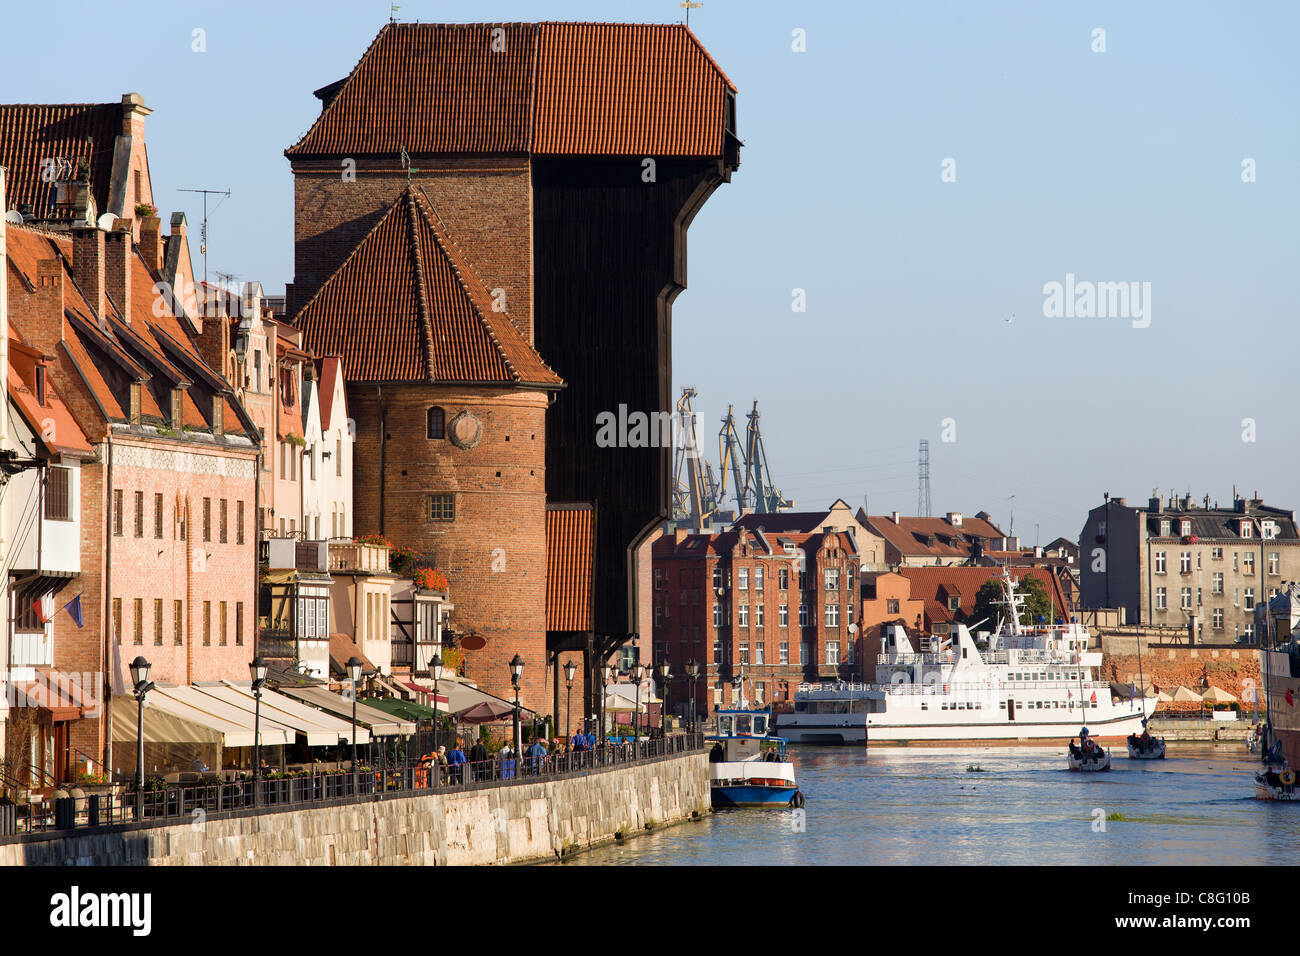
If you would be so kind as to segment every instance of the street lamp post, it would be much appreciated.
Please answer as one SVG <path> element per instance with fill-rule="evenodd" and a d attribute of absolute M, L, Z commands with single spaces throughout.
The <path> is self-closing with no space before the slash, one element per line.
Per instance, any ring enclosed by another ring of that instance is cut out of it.
<path fill-rule="evenodd" d="M 668 687 L 668 683 L 670 676 L 670 665 L 665 657 L 658 666 L 661 694 L 660 727 L 660 736 L 666 736 L 666 723 Z"/>
<path fill-rule="evenodd" d="M 613 664 L 607 663 L 601 668 L 601 676 L 603 680 L 600 693 L 600 704 L 599 708 L 600 722 L 600 738 L 602 743 L 606 743 L 608 730 L 606 726 L 608 722 L 607 709 L 607 687 L 615 681 L 616 669 Z"/>
<path fill-rule="evenodd" d="M 519 696 L 519 683 L 525 662 L 517 652 L 509 663 L 511 681 L 515 696 L 513 716 L 513 735 L 516 760 L 520 760 L 522 756 L 521 725 L 521 716 Z M 521 762 L 516 766 L 522 766 Z"/>
<path fill-rule="evenodd" d="M 253 801 L 255 807 L 260 805 L 259 785 L 260 774 L 260 701 L 268 670 L 265 660 L 260 657 L 255 657 L 249 665 L 251 681 L 251 689 L 255 699 L 254 767 L 253 782 Z"/>
<path fill-rule="evenodd" d="M 573 729 L 571 725 L 571 694 L 573 681 L 576 670 L 576 663 L 571 659 L 564 664 L 564 671 L 566 679 L 566 735 L 571 737 L 573 733 Z"/>
<path fill-rule="evenodd" d="M 693 659 L 686 664 L 686 671 L 690 692 L 690 729 L 692 733 L 695 731 L 696 715 L 696 693 L 695 688 L 700 669 L 698 662 Z"/>
<path fill-rule="evenodd" d="M 430 662 L 430 672 L 435 684 L 433 700 L 434 716 L 434 732 L 433 751 L 435 758 L 438 751 L 440 730 L 439 726 L 438 697 L 439 682 L 443 672 L 443 663 L 440 655 L 435 655 Z"/>
<path fill-rule="evenodd" d="M 134 694 L 138 703 L 137 741 L 137 767 L 136 782 L 137 798 L 136 817 L 138 821 L 143 818 L 144 768 L 143 727 L 143 708 L 147 693 L 155 687 L 154 683 L 147 681 L 151 665 L 143 656 L 137 656 L 130 666 Z"/>
<path fill-rule="evenodd" d="M 356 710 L 357 706 L 357 691 L 362 672 L 363 664 L 359 657 L 353 656 L 347 661 L 346 670 L 351 684 L 352 696 L 352 725 L 351 740 L 353 791 L 355 795 L 358 791 L 357 722 Z"/>
<path fill-rule="evenodd" d="M 644 676 L 644 666 L 639 661 L 630 669 L 629 673 L 636 685 L 636 698 L 635 708 L 633 712 L 633 740 L 634 746 L 638 742 L 640 725 L 639 716 L 641 683 Z"/>

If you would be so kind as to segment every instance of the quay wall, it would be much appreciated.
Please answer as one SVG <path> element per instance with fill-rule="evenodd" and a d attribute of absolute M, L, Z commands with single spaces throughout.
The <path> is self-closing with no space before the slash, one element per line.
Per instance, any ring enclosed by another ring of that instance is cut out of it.
<path fill-rule="evenodd" d="M 1210 685 L 1234 694 L 1248 711 L 1256 693 L 1263 701 L 1259 651 L 1252 647 L 1218 647 L 1199 645 L 1176 647 L 1144 646 L 1141 655 L 1141 679 L 1148 684 L 1154 684 L 1162 690 L 1172 691 L 1180 684 L 1202 694 Z M 1113 641 L 1106 639 L 1102 643 L 1103 661 L 1099 676 L 1102 680 L 1135 684 L 1139 682 L 1139 662 L 1134 641 Z M 1198 709 L 1193 702 L 1187 709 Z"/>
<path fill-rule="evenodd" d="M 0 846 L 0 867 L 22 865 L 469 865 L 521 863 L 555 859 L 657 826 L 685 821 L 709 812 L 710 800 L 707 754 L 701 752 L 541 781 L 483 785 L 458 791 L 270 812 L 242 811 L 209 815 L 204 819 L 154 826 L 117 826 L 79 830 L 51 840 L 35 835 Z"/>

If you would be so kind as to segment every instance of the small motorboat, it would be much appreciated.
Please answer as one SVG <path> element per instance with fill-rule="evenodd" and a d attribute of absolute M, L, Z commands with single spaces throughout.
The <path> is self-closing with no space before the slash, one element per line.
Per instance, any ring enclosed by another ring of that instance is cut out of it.
<path fill-rule="evenodd" d="M 772 714 L 765 710 L 730 710 L 717 712 L 718 733 L 706 739 L 714 744 L 710 753 L 711 801 L 714 808 L 750 807 L 773 808 L 797 808 L 803 806 L 804 799 L 796 784 L 792 762 L 788 759 L 785 739 L 767 736 Z"/>
<path fill-rule="evenodd" d="M 1149 760 L 1164 759 L 1166 754 L 1166 746 L 1164 738 L 1153 738 L 1146 727 L 1146 723 L 1144 719 L 1142 734 L 1130 734 L 1126 741 L 1129 758 L 1135 760 Z"/>
<path fill-rule="evenodd" d="M 1300 800 L 1300 792 L 1296 787 L 1296 773 L 1288 768 L 1277 770 L 1274 764 L 1264 771 L 1255 775 L 1255 799 L 1270 801 L 1293 801 Z"/>
<path fill-rule="evenodd" d="M 1111 754 L 1089 736 L 1089 730 L 1085 727 L 1080 730 L 1078 745 L 1072 739 L 1069 744 L 1068 767 L 1070 771 L 1096 772 L 1109 770 L 1111 765 Z"/>

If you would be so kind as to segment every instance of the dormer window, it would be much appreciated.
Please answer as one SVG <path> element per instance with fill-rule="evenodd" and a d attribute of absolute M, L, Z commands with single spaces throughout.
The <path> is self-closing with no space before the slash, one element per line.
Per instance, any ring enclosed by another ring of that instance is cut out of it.
<path fill-rule="evenodd" d="M 179 429 L 182 423 L 183 391 L 179 388 L 173 388 L 171 391 L 171 401 L 170 416 L 172 427 Z"/>
<path fill-rule="evenodd" d="M 1159 526 L 1160 530 L 1160 536 L 1167 537 L 1171 535 L 1171 521 L 1168 519 L 1161 519 Z"/>
<path fill-rule="evenodd" d="M 213 396 L 212 425 L 212 431 L 214 435 L 219 435 L 223 434 L 224 426 L 224 397 L 219 394 Z"/>
<path fill-rule="evenodd" d="M 1192 523 L 1190 519 L 1180 519 L 1180 535 L 1185 536 L 1190 536 L 1192 532 Z"/>
<path fill-rule="evenodd" d="M 1261 528 L 1261 537 L 1265 539 L 1272 539 L 1277 537 L 1278 529 L 1275 522 L 1271 520 L 1261 521 L 1260 530 Z"/>
<path fill-rule="evenodd" d="M 1252 537 L 1252 532 L 1253 526 L 1249 519 L 1242 519 L 1239 524 L 1239 533 L 1241 538 L 1248 538 Z"/>
<path fill-rule="evenodd" d="M 129 393 L 128 417 L 131 424 L 139 424 L 141 419 L 142 397 L 142 382 L 130 382 Z"/>
<path fill-rule="evenodd" d="M 41 406 L 46 406 L 46 371 L 44 366 L 38 364 L 35 368 L 35 392 L 37 403 Z"/>

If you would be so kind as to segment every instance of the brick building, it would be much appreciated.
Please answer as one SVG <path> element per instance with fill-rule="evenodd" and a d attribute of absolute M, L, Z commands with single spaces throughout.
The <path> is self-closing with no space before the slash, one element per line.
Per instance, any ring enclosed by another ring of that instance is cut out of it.
<path fill-rule="evenodd" d="M 127 221 L 119 221 L 111 233 L 83 226 L 61 233 L 14 225 L 7 232 L 9 322 L 27 345 L 50 359 L 47 373 L 96 456 L 81 464 L 81 568 L 83 627 L 62 613 L 54 618 L 53 663 L 58 671 L 104 674 L 109 708 L 113 706 L 111 688 L 125 681 L 124 663 L 141 653 L 153 663 L 153 679 L 179 683 L 246 676 L 252 644 L 256 588 L 256 541 L 252 521 L 256 490 L 257 431 L 225 382 L 203 362 L 195 346 L 192 328 L 155 292 L 160 262 L 148 262 Z M 109 761 L 108 709 L 73 723 L 65 751 L 55 759 L 68 772 L 74 760 Z"/>
<path fill-rule="evenodd" d="M 523 676 L 527 704 L 544 704 L 546 645 L 545 411 L 561 381 L 539 358 L 507 314 L 493 310 L 491 293 L 451 241 L 422 190 L 405 190 L 348 258 L 300 310 L 295 321 L 311 349 L 340 355 L 350 408 L 357 423 L 354 517 L 359 530 L 382 534 L 425 555 L 447 575 L 456 596 L 458 625 L 486 639 L 486 646 L 466 656 L 467 675 L 500 696 L 509 696 L 509 660 L 518 652 L 535 663 Z"/>
<path fill-rule="evenodd" d="M 698 715 L 738 702 L 740 689 L 732 681 L 743 679 L 743 695 L 749 703 L 781 705 L 803 681 L 858 677 L 861 673 L 861 635 L 858 623 L 860 555 L 850 532 L 773 533 L 736 527 L 726 532 L 694 534 L 681 529 L 656 541 L 654 548 L 654 646 L 657 660 L 666 657 L 672 669 L 667 708 L 671 713 L 690 697 L 684 665 L 693 659 L 703 667 L 694 693 Z"/>
<path fill-rule="evenodd" d="M 1293 512 L 1265 504 L 1260 498 L 1235 497 L 1231 508 L 1211 506 L 1208 496 L 1198 503 L 1187 497 L 1151 497 L 1145 507 L 1128 507 L 1124 498 L 1110 498 L 1090 511 L 1080 536 L 1081 603 L 1084 608 L 1125 608 L 1128 622 L 1184 629 L 1194 626 L 1198 642 L 1253 642 L 1255 637 L 1255 604 L 1278 593 L 1283 581 L 1300 580 L 1300 537 Z"/>
<path fill-rule="evenodd" d="M 357 441 L 355 528 L 432 555 L 456 594 L 458 629 L 478 631 L 487 644 L 465 654 L 467 676 L 508 697 L 507 663 L 517 651 L 525 659 L 524 703 L 541 708 L 557 698 L 563 655 L 582 654 L 584 711 L 593 708 L 594 668 L 638 633 L 639 546 L 671 509 L 671 448 L 596 446 L 596 415 L 623 404 L 648 412 L 670 409 L 671 302 L 685 285 L 685 232 L 696 211 L 738 165 L 734 87 L 684 26 L 617 24 L 394 24 L 385 25 L 349 75 L 318 90 L 323 112 L 303 138 L 286 151 L 295 178 L 295 274 L 287 307 L 313 352 L 340 355 Z M 594 560 L 587 631 L 546 627 L 546 500 L 592 506 Z"/>

